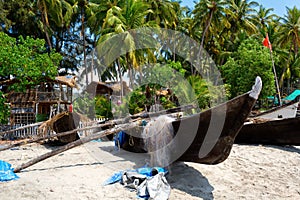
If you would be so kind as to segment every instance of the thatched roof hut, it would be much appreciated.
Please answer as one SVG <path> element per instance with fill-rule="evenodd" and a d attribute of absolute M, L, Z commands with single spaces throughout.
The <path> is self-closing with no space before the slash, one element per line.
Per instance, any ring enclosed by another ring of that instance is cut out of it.
<path fill-rule="evenodd" d="M 77 87 L 76 80 L 76 76 L 72 76 L 69 75 L 65 76 L 59 76 L 55 77 L 54 83 L 55 82 L 57 82 L 62 84 L 67 85 L 72 88 L 76 88 Z"/>
<path fill-rule="evenodd" d="M 100 95 L 104 95 L 106 94 L 111 95 L 113 93 L 113 89 L 109 86 L 106 83 L 93 81 L 94 82 L 92 82 L 88 85 L 86 90 L 87 90 L 88 93 L 93 94 L 94 94 L 94 96 Z"/>
<path fill-rule="evenodd" d="M 110 83 L 108 83 L 113 90 L 114 93 L 116 94 L 120 94 L 121 92 L 121 85 L 120 83 L 112 82 Z M 124 80 L 122 83 L 123 90 L 123 94 L 124 96 L 131 92 L 133 90 L 128 87 L 126 82 Z"/>
<path fill-rule="evenodd" d="M 76 77 L 67 75 L 68 76 L 59 76 L 54 79 L 46 78 L 33 88 L 29 88 L 24 92 L 8 91 L 8 87 L 4 88 L 4 92 L 8 94 L 7 97 L 8 102 L 11 108 L 10 124 L 26 124 L 33 123 L 37 120 L 43 120 L 52 114 L 56 114 L 68 109 L 68 107 L 72 102 L 73 88 L 77 87 L 76 82 Z M 7 86 L 11 85 L 20 81 L 16 79 L 10 79 L 1 82 L 0 84 Z"/>

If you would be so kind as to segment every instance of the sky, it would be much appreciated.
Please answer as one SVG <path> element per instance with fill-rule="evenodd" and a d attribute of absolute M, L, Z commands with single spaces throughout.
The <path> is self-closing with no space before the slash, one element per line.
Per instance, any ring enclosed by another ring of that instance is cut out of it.
<path fill-rule="evenodd" d="M 300 8 L 300 1 L 298 0 L 253 0 L 263 5 L 266 8 L 274 8 L 274 13 L 282 17 L 286 14 L 286 7 L 293 8 L 295 5 L 299 10 Z M 192 2 L 197 1 L 197 2 L 200 0 L 182 0 L 182 5 L 187 6 L 191 8 L 194 6 L 194 3 Z"/>

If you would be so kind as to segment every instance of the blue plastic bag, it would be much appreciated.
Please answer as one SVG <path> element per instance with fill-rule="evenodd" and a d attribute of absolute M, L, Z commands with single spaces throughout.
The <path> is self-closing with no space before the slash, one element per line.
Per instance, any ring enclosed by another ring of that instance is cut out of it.
<path fill-rule="evenodd" d="M 116 173 L 104 182 L 103 185 L 107 185 L 115 183 L 120 181 L 124 172 L 122 171 Z"/>
<path fill-rule="evenodd" d="M 11 168 L 11 164 L 8 163 L 4 161 L 0 160 L 0 180 L 1 182 L 15 180 L 19 178 L 19 176 L 18 176 L 13 172 L 13 168 Z"/>
<path fill-rule="evenodd" d="M 152 167 L 154 168 L 148 167 L 143 167 L 133 170 L 128 170 L 125 172 L 136 172 L 140 174 L 144 175 L 148 177 L 151 177 L 158 173 L 163 172 L 165 176 L 168 172 L 166 169 L 159 167 Z M 112 184 L 118 182 L 120 182 L 125 171 L 120 171 L 118 172 L 117 172 L 104 182 L 103 185 L 107 185 Z M 153 174 L 154 173 L 156 174 Z"/>
<path fill-rule="evenodd" d="M 126 141 L 126 133 L 123 131 L 119 131 L 121 132 L 117 133 L 114 139 L 115 145 L 116 147 L 120 147 L 118 146 L 122 147 L 122 146 Z"/>
<path fill-rule="evenodd" d="M 161 167 L 141 167 L 143 168 L 138 168 L 137 171 L 139 173 L 147 176 L 150 177 L 154 176 L 155 174 L 152 173 L 158 173 L 163 172 L 165 176 L 168 173 L 169 172 L 165 169 Z"/>

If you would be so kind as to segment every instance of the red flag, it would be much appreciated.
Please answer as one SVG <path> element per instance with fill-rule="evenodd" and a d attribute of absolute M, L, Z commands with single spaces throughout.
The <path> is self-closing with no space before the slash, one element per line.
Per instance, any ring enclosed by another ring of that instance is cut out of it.
<path fill-rule="evenodd" d="M 267 34 L 265 39 L 263 41 L 263 45 L 268 48 L 272 51 L 272 47 L 270 42 L 269 39 L 268 34 Z"/>

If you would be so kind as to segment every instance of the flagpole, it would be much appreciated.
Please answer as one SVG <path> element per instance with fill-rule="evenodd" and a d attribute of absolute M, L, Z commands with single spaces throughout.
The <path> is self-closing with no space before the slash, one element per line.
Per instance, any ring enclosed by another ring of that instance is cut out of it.
<path fill-rule="evenodd" d="M 269 40 L 268 33 L 267 34 L 267 35 L 268 47 L 270 51 L 270 56 L 271 58 L 273 71 L 275 79 L 276 88 L 278 96 L 278 100 L 280 107 L 282 104 L 280 92 L 278 81 L 277 75 L 276 71 L 273 57 L 272 48 L 271 44 Z"/>

